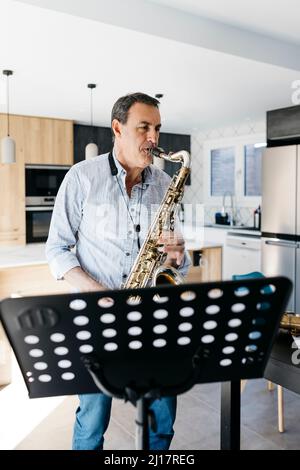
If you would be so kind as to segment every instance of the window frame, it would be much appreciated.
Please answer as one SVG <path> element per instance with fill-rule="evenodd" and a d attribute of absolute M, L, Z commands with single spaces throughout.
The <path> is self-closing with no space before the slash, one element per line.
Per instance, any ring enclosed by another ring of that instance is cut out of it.
<path fill-rule="evenodd" d="M 211 196 L 211 151 L 222 148 L 230 147 L 234 147 L 235 151 L 235 172 L 234 176 L 235 188 L 235 202 L 238 207 L 256 207 L 261 204 L 261 196 L 245 196 L 245 155 L 244 146 L 257 143 L 266 142 L 266 137 L 264 133 L 253 134 L 240 136 L 208 140 L 203 143 L 204 159 L 203 170 L 204 168 L 204 179 L 203 183 L 204 195 L 204 203 L 211 206 L 222 206 L 223 198 L 222 196 Z"/>

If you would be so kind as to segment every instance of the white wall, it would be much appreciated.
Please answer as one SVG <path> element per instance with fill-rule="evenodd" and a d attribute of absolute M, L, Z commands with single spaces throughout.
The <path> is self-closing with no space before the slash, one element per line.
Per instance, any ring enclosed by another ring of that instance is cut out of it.
<path fill-rule="evenodd" d="M 219 206 L 214 206 L 205 202 L 204 193 L 204 178 L 208 176 L 204 174 L 204 160 L 205 156 L 203 147 L 206 141 L 228 138 L 232 137 L 233 139 L 237 137 L 261 133 L 265 135 L 266 131 L 266 127 L 265 120 L 260 120 L 253 122 L 249 120 L 231 126 L 213 129 L 204 132 L 198 131 L 191 134 L 191 153 L 192 157 L 191 186 L 186 186 L 183 201 L 186 204 L 204 204 L 204 218 L 205 223 L 214 223 L 214 214 L 222 208 Z M 246 225 L 252 225 L 253 212 L 256 206 L 246 205 L 238 208 L 238 223 L 242 223 Z"/>

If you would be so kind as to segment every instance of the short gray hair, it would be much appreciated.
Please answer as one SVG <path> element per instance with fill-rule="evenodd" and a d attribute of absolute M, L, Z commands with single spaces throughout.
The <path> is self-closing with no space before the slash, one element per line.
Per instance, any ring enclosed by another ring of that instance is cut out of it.
<path fill-rule="evenodd" d="M 131 107 L 136 103 L 140 103 L 144 104 L 158 108 L 160 103 L 157 99 L 150 96 L 146 94 L 139 92 L 135 92 L 137 93 L 128 94 L 119 98 L 115 103 L 112 109 L 111 118 L 111 125 L 114 119 L 116 119 L 122 124 L 126 124 L 128 118 L 128 114 Z M 112 131 L 112 138 L 114 142 L 114 135 Z"/>

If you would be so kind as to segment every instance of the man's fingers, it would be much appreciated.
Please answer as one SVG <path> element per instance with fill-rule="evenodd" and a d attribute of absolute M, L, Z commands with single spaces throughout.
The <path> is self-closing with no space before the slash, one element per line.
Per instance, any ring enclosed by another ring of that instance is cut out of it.
<path fill-rule="evenodd" d="M 160 237 L 158 240 L 158 244 L 175 245 L 184 245 L 184 240 L 180 237 L 175 236 L 171 237 Z"/>
<path fill-rule="evenodd" d="M 164 251 L 167 252 L 175 252 L 182 253 L 184 250 L 184 245 L 164 245 Z"/>

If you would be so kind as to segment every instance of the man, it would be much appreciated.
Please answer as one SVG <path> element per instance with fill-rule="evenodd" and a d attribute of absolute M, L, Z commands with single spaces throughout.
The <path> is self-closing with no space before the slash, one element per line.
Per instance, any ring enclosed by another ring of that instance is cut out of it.
<path fill-rule="evenodd" d="M 56 199 L 46 250 L 46 255 L 52 272 L 57 279 L 64 279 L 81 292 L 120 288 L 126 280 L 143 240 L 146 236 L 149 228 L 151 205 L 159 206 L 170 181 L 169 176 L 151 164 L 152 160 L 148 150 L 158 144 L 159 132 L 161 125 L 158 100 L 141 93 L 135 93 L 118 99 L 113 108 L 111 122 L 114 145 L 113 152 L 74 165 L 65 177 Z M 111 398 L 101 393 L 80 395 L 80 405 L 76 413 L 73 441 L 73 449 L 103 449 L 104 435 L 109 423 L 111 406 Z M 157 432 L 150 431 L 150 449 L 168 449 L 173 436 L 173 426 L 176 410 L 176 397 L 154 400 L 152 407 L 157 422 Z M 163 244 L 167 255 L 166 263 L 178 266 L 182 274 L 186 273 L 190 262 L 184 250 L 184 241 L 179 237 L 163 234 L 159 242 Z M 76 254 L 69 249 L 76 245 Z"/>

